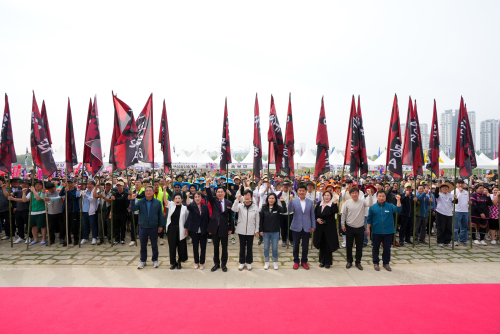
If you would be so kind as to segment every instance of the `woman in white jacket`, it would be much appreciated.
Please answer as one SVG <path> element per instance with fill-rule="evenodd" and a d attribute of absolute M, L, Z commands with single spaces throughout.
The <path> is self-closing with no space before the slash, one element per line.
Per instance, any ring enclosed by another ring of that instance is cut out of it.
<path fill-rule="evenodd" d="M 178 269 L 182 269 L 181 262 L 186 262 L 188 258 L 186 238 L 188 234 L 188 230 L 184 229 L 184 225 L 188 215 L 188 211 L 186 206 L 182 205 L 182 195 L 178 193 L 174 195 L 173 201 L 166 200 L 166 196 L 164 193 L 165 205 L 168 210 L 167 223 L 167 234 L 169 249 L 170 264 L 171 264 L 170 270 Z M 179 257 L 177 261 L 177 253 Z"/>
<path fill-rule="evenodd" d="M 240 245 L 239 262 L 240 264 L 238 270 L 242 271 L 246 263 L 247 270 L 252 270 L 253 255 L 252 250 L 253 242 L 253 238 L 258 236 L 259 228 L 259 212 L 258 207 L 252 200 L 253 192 L 248 189 L 244 191 L 244 195 L 238 195 L 238 200 L 235 201 L 232 207 L 232 211 L 238 213 L 238 224 L 236 228 L 236 232 L 239 237 Z"/>

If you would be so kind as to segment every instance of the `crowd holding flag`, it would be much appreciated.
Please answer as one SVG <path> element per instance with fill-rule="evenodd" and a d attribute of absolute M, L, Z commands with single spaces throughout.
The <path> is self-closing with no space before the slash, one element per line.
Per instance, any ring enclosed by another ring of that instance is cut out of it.
<path fill-rule="evenodd" d="M 322 97 L 318 124 L 316 141 L 317 149 L 315 169 L 315 175 L 316 179 L 320 175 L 326 173 L 330 171 L 329 156 L 329 142 L 328 137 L 326 117 L 324 105 L 324 97 Z"/>
<path fill-rule="evenodd" d="M 221 173 L 227 173 L 227 164 L 232 163 L 232 159 L 230 145 L 229 127 L 228 120 L 227 97 L 225 100 L 224 116 L 223 123 L 222 138 L 221 142 L 220 165 L 220 169 Z"/>
<path fill-rule="evenodd" d="M 17 159 L 15 151 L 11 119 L 9 103 L 7 94 L 5 94 L 5 103 L 3 119 L 2 124 L 0 148 L 0 171 L 7 173 L 12 174 L 12 164 L 17 162 Z"/>
<path fill-rule="evenodd" d="M 83 163 L 87 164 L 87 170 L 91 171 L 94 176 L 102 168 L 103 164 L 103 158 L 102 154 L 99 121 L 97 102 L 97 96 L 94 97 L 94 102 L 90 101 L 87 119 L 87 127 L 85 137 L 84 149 L 83 154 Z"/>
<path fill-rule="evenodd" d="M 260 119 L 258 99 L 257 92 L 255 97 L 254 112 L 254 121 L 253 144 L 254 151 L 253 168 L 253 175 L 255 179 L 259 182 L 262 169 L 262 147 L 260 125 Z"/>
<path fill-rule="evenodd" d="M 70 103 L 70 99 L 68 98 L 67 114 L 67 118 L 65 148 L 65 159 L 66 167 L 68 172 L 73 172 L 73 166 L 78 164 L 77 155 L 75 144 L 74 134 L 73 127 L 72 115 Z"/>
<path fill-rule="evenodd" d="M 169 129 L 165 101 L 164 99 L 163 105 L 161 121 L 159 137 L 159 141 L 163 155 L 163 163 L 165 172 L 168 173 L 172 167 L 172 162 L 170 148 Z"/>
<path fill-rule="evenodd" d="M 280 124 L 279 123 L 277 115 L 273 97 L 271 94 L 271 101 L 269 121 L 268 139 L 269 143 L 269 149 L 268 160 L 269 164 L 275 163 L 276 168 L 276 172 L 279 173 L 282 168 L 283 154 L 283 150 L 284 146 L 282 133 Z"/>
<path fill-rule="evenodd" d="M 432 120 L 431 129 L 431 133 L 429 141 L 429 146 L 427 156 L 427 162 L 426 169 L 430 170 L 434 175 L 439 175 L 439 159 L 440 145 L 439 132 L 437 110 L 436 105 L 436 101 L 434 100 L 433 116 Z"/>
<path fill-rule="evenodd" d="M 137 156 L 137 150 L 135 144 L 137 136 L 137 130 L 132 109 L 115 95 L 113 93 L 114 115 L 114 124 L 111 143 L 109 162 L 116 170 L 124 170 L 138 161 Z"/>
<path fill-rule="evenodd" d="M 294 176 L 294 155 L 295 151 L 294 144 L 294 139 L 293 120 L 292 113 L 291 96 L 290 92 L 289 99 L 289 103 L 288 107 L 286 124 L 285 135 L 284 147 L 283 152 L 283 161 L 282 163 L 284 172 L 289 176 L 292 177 Z"/>

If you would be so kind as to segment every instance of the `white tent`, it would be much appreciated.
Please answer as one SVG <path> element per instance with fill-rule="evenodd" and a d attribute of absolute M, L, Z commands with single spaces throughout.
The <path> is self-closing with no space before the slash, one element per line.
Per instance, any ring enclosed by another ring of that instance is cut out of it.
<path fill-rule="evenodd" d="M 481 153 L 478 157 L 478 158 L 482 159 L 485 163 L 489 164 L 489 165 L 497 167 L 498 165 L 498 161 L 493 160 L 488 157 L 482 152 Z"/>
<path fill-rule="evenodd" d="M 297 165 L 298 166 L 300 165 L 310 167 L 310 166 L 314 166 L 316 162 L 316 158 L 308 147 L 306 145 L 306 148 L 303 155 L 295 160 L 295 162 Z"/>
<path fill-rule="evenodd" d="M 372 161 L 368 160 L 368 164 L 370 168 L 374 168 L 380 166 L 380 165 L 385 166 L 387 157 L 387 150 L 386 150 L 381 153 L 381 154 L 376 160 Z"/>
<path fill-rule="evenodd" d="M 204 164 L 212 162 L 212 159 L 205 153 L 207 152 L 201 152 L 198 146 L 197 146 L 193 153 L 188 157 L 187 157 L 186 161 L 182 161 L 184 162 L 195 163 L 204 163 Z"/>
<path fill-rule="evenodd" d="M 63 145 L 61 145 L 58 150 L 54 150 L 53 157 L 55 162 L 58 163 L 64 163 L 65 161 L 65 150 Z"/>
<path fill-rule="evenodd" d="M 241 163 L 244 164 L 253 164 L 254 154 L 253 155 L 254 151 L 252 149 L 242 161 Z"/>
<path fill-rule="evenodd" d="M 172 162 L 175 163 L 183 163 L 187 162 L 188 157 L 187 156 L 184 152 L 185 151 L 181 151 L 181 152 L 178 157 L 176 154 L 173 154 L 172 157 Z"/>
<path fill-rule="evenodd" d="M 329 158 L 329 162 L 331 166 L 338 167 L 342 168 L 342 167 L 344 163 L 344 156 L 335 150 L 334 151 L 330 156 Z"/>

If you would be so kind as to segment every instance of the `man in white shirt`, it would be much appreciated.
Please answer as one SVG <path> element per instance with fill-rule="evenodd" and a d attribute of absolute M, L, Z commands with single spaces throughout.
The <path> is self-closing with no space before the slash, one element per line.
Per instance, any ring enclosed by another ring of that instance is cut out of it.
<path fill-rule="evenodd" d="M 457 188 L 454 192 L 457 197 L 458 202 L 455 206 L 455 223 L 454 238 L 455 246 L 462 245 L 467 247 L 468 233 L 468 220 L 469 200 L 469 196 L 468 191 L 464 190 L 464 186 L 465 184 L 464 180 L 459 179 L 457 182 Z"/>

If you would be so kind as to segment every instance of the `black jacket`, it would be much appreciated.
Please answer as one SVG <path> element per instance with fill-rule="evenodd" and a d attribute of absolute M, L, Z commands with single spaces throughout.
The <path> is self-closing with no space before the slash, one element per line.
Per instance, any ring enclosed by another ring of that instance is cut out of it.
<path fill-rule="evenodd" d="M 210 218 L 208 226 L 207 231 L 213 235 L 217 233 L 219 237 L 228 237 L 228 232 L 231 231 L 234 233 L 234 223 L 232 220 L 232 202 L 224 198 L 224 210 L 225 211 L 221 212 L 221 208 L 220 201 L 212 194 L 212 190 L 208 187 L 206 189 L 208 202 L 211 204 L 212 211 L 212 215 Z"/>
<path fill-rule="evenodd" d="M 331 251 L 333 252 L 339 249 L 339 244 L 337 232 L 337 222 L 335 218 L 335 214 L 338 213 L 338 204 L 333 204 L 330 206 L 326 206 L 322 211 L 321 205 L 318 204 L 315 209 L 315 219 L 321 218 L 324 222 L 324 224 L 320 224 L 316 221 L 316 229 L 313 235 L 313 244 L 315 248 L 319 249 L 323 233 Z"/>
<path fill-rule="evenodd" d="M 187 207 L 189 213 L 185 223 L 185 227 L 188 231 L 196 233 L 200 230 L 202 235 L 206 235 L 209 221 L 209 213 L 208 206 L 204 204 L 201 204 L 202 211 L 201 215 L 196 203 L 192 202 Z"/>
<path fill-rule="evenodd" d="M 413 217 L 414 211 L 414 203 L 413 198 L 414 196 L 412 192 L 409 196 L 406 196 L 406 192 L 404 190 L 401 196 L 401 201 L 402 209 L 400 215 L 402 216 L 409 217 Z"/>
<path fill-rule="evenodd" d="M 277 205 L 277 202 L 274 206 L 271 212 L 265 204 L 262 208 L 260 213 L 259 232 L 269 232 L 271 233 L 280 231 L 280 221 L 284 218 L 280 215 L 287 212 L 286 207 L 286 203 L 283 201 L 281 201 L 281 206 Z"/>

